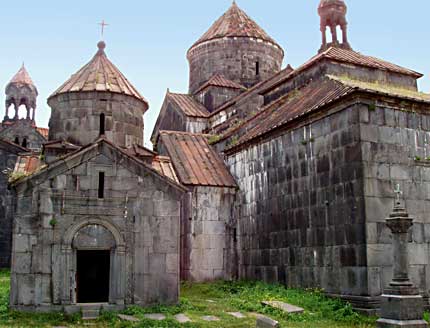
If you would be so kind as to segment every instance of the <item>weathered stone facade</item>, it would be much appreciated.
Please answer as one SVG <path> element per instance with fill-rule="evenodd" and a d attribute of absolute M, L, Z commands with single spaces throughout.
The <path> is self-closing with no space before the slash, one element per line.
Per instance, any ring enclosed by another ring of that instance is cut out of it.
<path fill-rule="evenodd" d="M 330 293 L 360 295 L 366 292 L 366 257 L 365 224 L 363 188 L 363 177 L 360 148 L 359 118 L 357 108 L 351 107 L 331 116 L 254 146 L 228 157 L 227 162 L 230 170 L 239 183 L 241 212 L 238 221 L 240 277 L 251 279 L 260 279 L 271 282 L 280 282 L 295 287 L 311 287 L 320 286 Z"/>
<path fill-rule="evenodd" d="M 9 268 L 10 266 L 12 235 L 12 223 L 15 203 L 14 202 L 14 194 L 8 188 L 8 173 L 13 171 L 17 160 L 18 154 L 26 150 L 24 149 L 4 140 L 0 140 L 0 228 L 0 268 Z"/>
<path fill-rule="evenodd" d="M 233 209 L 236 193 L 236 188 L 204 187 L 195 186 L 187 195 L 183 203 L 181 230 L 181 279 L 189 281 L 196 281 L 200 282 L 221 279 L 229 280 L 237 277 L 236 269 L 237 269 L 235 225 Z"/>
<path fill-rule="evenodd" d="M 104 120 L 104 134 L 107 139 L 120 146 L 125 148 L 137 144 L 142 145 L 144 125 L 142 117 L 147 109 L 147 105 L 141 101 L 130 96 L 105 92 L 83 92 L 79 93 L 70 93 L 60 94 L 50 98 L 49 102 L 52 112 L 49 124 L 49 140 L 66 140 L 74 144 L 81 145 L 86 145 L 96 140 L 101 134 L 100 128 L 101 120 Z"/>
<path fill-rule="evenodd" d="M 172 304 L 177 302 L 179 293 L 179 258 L 180 204 L 182 196 L 182 188 L 160 176 L 141 162 L 126 156 L 114 146 L 102 140 L 68 158 L 65 162 L 57 162 L 39 173 L 16 184 L 17 204 L 13 234 L 11 305 L 13 309 L 42 311 L 65 309 L 72 312 L 81 310 L 77 303 L 86 303 L 81 299 L 83 291 L 78 282 L 85 272 L 78 268 L 80 253 L 95 251 L 109 252 L 109 260 L 108 299 L 98 299 L 93 302 L 108 303 L 113 308 L 121 308 L 129 304 L 146 305 L 158 303 Z M 100 197 L 100 185 L 98 179 L 100 172 L 105 173 L 104 196 Z M 98 284 L 93 285 L 95 294 Z"/>
<path fill-rule="evenodd" d="M 269 78 L 274 74 L 280 71 L 284 53 L 280 47 L 271 43 L 251 38 L 227 38 L 207 42 L 197 45 L 189 50 L 188 57 L 190 68 L 190 87 L 189 92 L 192 94 L 215 74 L 222 74 L 228 79 L 238 83 L 246 87 L 250 87 Z M 259 68 L 257 72 L 257 64 Z"/>
<path fill-rule="evenodd" d="M 33 121 L 24 119 L 12 122 L 9 124 L 2 124 L 0 127 L 0 138 L 4 139 L 26 148 L 30 150 L 36 151 L 40 151 L 42 147 L 43 143 L 47 141 L 45 137 L 39 132 Z"/>

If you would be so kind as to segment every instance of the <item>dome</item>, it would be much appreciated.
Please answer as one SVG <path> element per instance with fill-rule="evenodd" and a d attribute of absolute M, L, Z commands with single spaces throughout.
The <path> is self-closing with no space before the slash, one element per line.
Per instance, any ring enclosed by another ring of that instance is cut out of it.
<path fill-rule="evenodd" d="M 28 88 L 33 92 L 34 92 L 37 97 L 38 93 L 37 89 L 30 76 L 23 63 L 23 65 L 22 66 L 7 85 L 6 90 L 7 90 L 12 87 L 19 88 L 27 87 Z"/>
<path fill-rule="evenodd" d="M 226 13 L 219 18 L 210 28 L 192 47 L 192 48 L 202 43 L 216 39 L 221 39 L 227 37 L 245 37 L 258 39 L 269 42 L 278 47 L 281 48 L 269 35 L 236 4 L 236 2 L 233 2 L 232 6 L 228 9 Z"/>
<path fill-rule="evenodd" d="M 117 93 L 127 95 L 135 98 L 148 104 L 146 100 L 111 61 L 107 57 L 105 53 L 106 44 L 103 40 L 98 43 L 98 51 L 91 61 L 82 68 L 76 73 L 49 97 L 51 98 L 60 94 L 76 92 L 89 92 L 93 91 Z"/>

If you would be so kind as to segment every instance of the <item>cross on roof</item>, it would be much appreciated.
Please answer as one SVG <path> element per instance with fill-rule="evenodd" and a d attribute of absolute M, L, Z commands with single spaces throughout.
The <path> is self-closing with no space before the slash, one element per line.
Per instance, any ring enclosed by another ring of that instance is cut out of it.
<path fill-rule="evenodd" d="M 106 26 L 109 26 L 109 24 L 107 24 L 103 19 L 101 23 L 98 24 L 101 26 L 101 34 L 103 40 L 104 34 L 104 30 Z"/>

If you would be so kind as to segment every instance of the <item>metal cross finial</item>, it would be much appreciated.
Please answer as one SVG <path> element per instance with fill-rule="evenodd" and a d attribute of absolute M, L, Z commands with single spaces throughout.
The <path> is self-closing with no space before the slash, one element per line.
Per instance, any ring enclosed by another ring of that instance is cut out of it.
<path fill-rule="evenodd" d="M 397 184 L 395 189 L 394 191 L 397 195 L 396 194 L 396 199 L 397 203 L 400 203 L 400 198 L 403 193 L 400 188 L 400 184 Z"/>
<path fill-rule="evenodd" d="M 101 34 L 103 40 L 104 37 L 104 30 L 106 26 L 109 26 L 109 24 L 107 24 L 103 19 L 101 23 L 98 24 L 101 26 Z"/>

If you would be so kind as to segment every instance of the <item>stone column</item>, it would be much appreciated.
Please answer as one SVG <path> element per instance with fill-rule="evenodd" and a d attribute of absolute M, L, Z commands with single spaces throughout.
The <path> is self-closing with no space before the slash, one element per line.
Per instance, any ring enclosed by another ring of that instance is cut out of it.
<path fill-rule="evenodd" d="M 413 224 L 413 218 L 409 217 L 406 209 L 401 206 L 401 202 L 398 200 L 395 205 L 394 209 L 390 216 L 385 222 L 392 233 L 394 262 L 393 269 L 393 279 L 388 287 L 382 296 L 381 313 L 381 317 L 377 322 L 377 328 L 402 327 L 412 328 L 425 327 L 429 326 L 423 319 L 423 299 L 418 290 L 409 279 L 408 240 L 408 232 Z"/>

